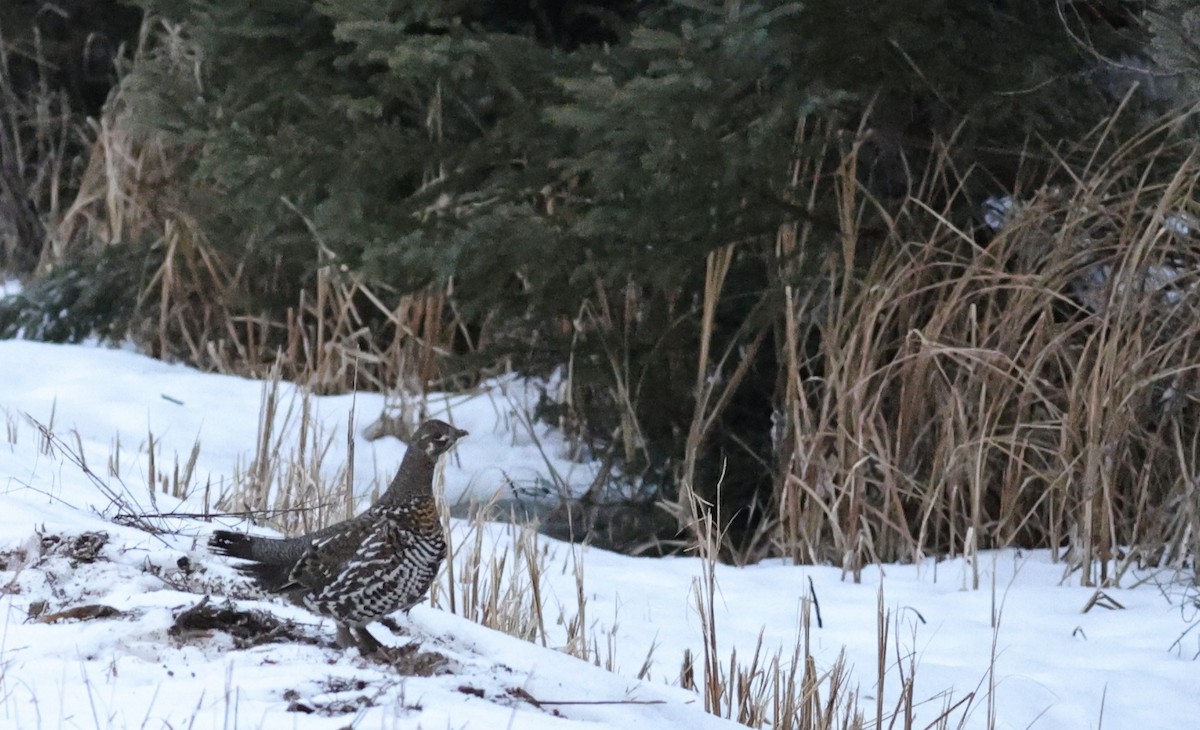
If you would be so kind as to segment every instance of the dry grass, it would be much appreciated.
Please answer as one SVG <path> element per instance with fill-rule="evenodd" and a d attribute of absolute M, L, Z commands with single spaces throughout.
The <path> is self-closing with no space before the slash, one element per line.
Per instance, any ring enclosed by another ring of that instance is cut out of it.
<path fill-rule="evenodd" d="M 777 407 L 782 423 L 771 537 L 759 550 L 807 562 L 834 561 L 857 580 L 863 565 L 876 561 L 919 560 L 928 552 L 973 555 L 977 549 L 1009 545 L 1070 546 L 1068 557 L 1085 584 L 1109 584 L 1133 560 L 1183 564 L 1198 526 L 1193 481 L 1200 465 L 1196 364 L 1200 339 L 1200 298 L 1194 272 L 1200 256 L 1195 236 L 1172 230 L 1172 214 L 1192 215 L 1197 169 L 1190 156 L 1181 164 L 1166 129 L 1154 129 L 1124 145 L 1091 139 L 1091 146 L 1112 152 L 1075 173 L 1072 185 L 1043 187 L 1029 194 L 1015 218 L 984 245 L 950 213 L 961 184 L 946 168 L 934 169 L 899 211 L 879 212 L 855 182 L 856 150 L 848 151 L 832 191 L 840 201 L 844 251 L 811 286 L 831 294 L 818 304 L 800 287 L 788 286 L 781 363 L 786 363 L 787 393 Z M 861 277 L 846 265 L 863 239 L 862 220 L 883 218 L 890 241 Z M 805 245 L 812 231 L 801 227 L 781 232 L 779 254 Z M 923 201 L 950 200 L 936 210 Z"/>
<path fill-rule="evenodd" d="M 995 717 L 991 672 L 981 678 L 977 690 L 958 697 L 946 693 L 924 698 L 916 692 L 918 640 L 903 635 L 920 618 L 909 609 L 890 611 L 878 595 L 876 672 L 867 688 L 857 684 L 843 653 L 831 661 L 818 659 L 813 628 L 821 619 L 814 597 L 800 597 L 800 623 L 793 643 L 769 649 L 778 638 L 762 634 L 750 652 L 729 649 L 720 640 L 718 562 L 723 542 L 717 516 L 697 507 L 700 523 L 690 529 L 703 540 L 697 547 L 697 576 L 686 598 L 698 617 L 697 651 L 682 654 L 677 684 L 696 691 L 708 712 L 748 726 L 830 730 L 873 728 L 961 727 L 966 717 L 986 702 L 989 716 Z M 588 602 L 587 547 L 554 542 L 540 536 L 533 526 L 488 521 L 497 515 L 485 504 L 467 522 L 452 526 L 444 508 L 451 557 L 431 594 L 433 605 L 510 635 L 570 654 L 609 670 L 630 674 L 631 667 L 619 665 L 618 616 L 597 618 Z M 311 396 L 303 393 L 287 399 L 278 378 L 264 383 L 254 460 L 232 480 L 235 488 L 222 496 L 222 509 L 248 514 L 289 533 L 317 529 L 343 517 L 353 504 L 347 498 L 345 469 L 329 470 L 330 445 L 344 434 L 316 428 Z M 113 502 L 112 518 L 155 533 L 173 529 L 172 514 L 142 514 L 136 505 L 144 503 L 116 473 L 103 480 L 88 467 L 77 436 L 60 437 L 48 426 L 34 423 L 45 451 L 59 453 L 87 475 Z M 153 494 L 161 489 L 169 470 L 148 468 L 142 488 Z M 656 647 L 650 646 L 637 668 L 638 679 L 650 678 Z M 998 633 L 1003 601 L 993 583 L 993 627 Z M 144 448 L 147 464 L 158 441 L 151 434 Z M 115 441 L 108 465 L 124 463 Z M 183 463 L 195 462 L 200 449 L 197 444 Z M 940 708 L 931 721 L 928 715 L 931 705 Z M 13 443 L 21 425 L 13 426 Z"/>
<path fill-rule="evenodd" d="M 728 341 L 716 341 L 714 322 L 726 301 L 731 261 L 758 242 L 733 242 L 708 254 L 698 310 L 692 416 L 675 459 L 676 497 L 667 505 L 693 546 L 703 542 L 694 505 L 713 503 L 713 484 L 697 484 L 697 466 L 759 351 L 773 346 L 782 371 L 775 399 L 776 435 L 768 515 L 748 548 L 724 546 L 723 558 L 749 562 L 768 555 L 839 564 L 854 578 L 872 560 L 918 560 L 927 553 L 973 555 L 981 548 L 1009 545 L 1070 546 L 1069 560 L 1086 583 L 1109 583 L 1135 559 L 1180 565 L 1200 547 L 1200 502 L 1192 485 L 1200 456 L 1196 362 L 1195 235 L 1172 230 L 1171 215 L 1196 222 L 1196 167 L 1167 129 L 1187 121 L 1184 114 L 1123 143 L 1105 125 L 1060 160 L 1049 184 L 1027 191 L 1012 222 L 988 241 L 957 213 L 972 172 L 956 170 L 947 154 L 915 174 L 908 199 L 886 210 L 862 187 L 859 154 L 870 130 L 848 135 L 829 126 L 802 122 L 796 135 L 812 153 L 793 162 L 792 199 L 816 214 L 823 201 L 836 200 L 836 250 L 816 277 L 796 269 L 797 253 L 830 248 L 809 223 L 787 225 L 761 253 L 774 262 L 780 291 L 763 296 Z M 45 271 L 79 250 L 145 244 L 159 262 L 138 291 L 139 311 L 151 313 L 131 335 L 150 352 L 218 371 L 299 382 L 315 393 L 373 390 L 418 392 L 446 378 L 446 356 L 453 346 L 475 349 L 479 344 L 455 314 L 452 285 L 406 296 L 380 290 L 343 265 L 299 207 L 291 210 L 310 232 L 313 282 L 279 318 L 243 309 L 241 293 L 256 283 L 246 261 L 212 243 L 182 201 L 185 150 L 173 149 L 151 134 L 136 134 L 120 89 L 87 129 L 72 127 L 60 98 L 47 88 L 35 99 L 19 99 L 0 66 L 1 158 L 25 168 L 0 170 L 7 197 L 48 201 L 40 216 L 12 216 L 13 226 L 47 225 L 41 251 L 5 250 L 8 261 L 26 258 Z M 638 412 L 646 408 L 627 350 L 608 348 L 609 398 L 620 409 L 612 453 L 626 463 L 650 461 Z M 620 301 L 598 281 L 593 296 L 582 298 L 577 320 L 617 344 L 644 305 L 631 285 Z M 152 56 L 199 84 L 199 56 L 179 28 L 149 20 L 131 60 Z M 285 476 L 263 450 L 245 475 L 256 508 L 264 508 L 265 481 L 287 477 L 311 485 L 313 465 Z M 89 142 L 88 162 L 68 181 L 66 151 L 83 134 Z M 191 489 L 186 462 L 166 476 L 168 492 Z M 271 507 L 288 511 L 310 502 L 292 494 Z M 307 457 L 317 460 L 324 445 L 309 439 Z"/>
<path fill-rule="evenodd" d="M 32 59 L 37 78 L 28 88 L 20 89 L 11 65 L 16 52 L 0 27 L 0 268 L 10 273 L 26 275 L 42 266 L 47 252 L 46 220 L 58 220 L 77 180 L 71 169 L 73 150 L 86 145 L 86 135 L 65 90 L 52 87 L 45 70 L 54 67 L 44 55 L 40 33 L 34 28 Z"/>
<path fill-rule="evenodd" d="M 679 461 L 679 496 L 669 507 L 705 565 L 690 595 L 702 627 L 699 656 L 684 655 L 678 682 L 700 692 L 709 712 L 747 724 L 806 728 L 913 727 L 915 658 L 893 642 L 902 620 L 879 606 L 876 705 L 867 719 L 843 659 L 822 670 L 810 652 L 810 611 L 790 652 L 756 649 L 748 656 L 721 652 L 714 608 L 717 555 L 729 556 L 713 486 L 696 484 L 697 463 L 713 429 L 759 350 L 774 341 L 783 384 L 777 399 L 776 476 L 760 537 L 738 561 L 780 554 L 798 562 L 835 563 L 857 581 L 865 564 L 950 553 L 975 561 L 981 549 L 1011 545 L 1066 546 L 1065 563 L 1087 585 L 1110 585 L 1135 562 L 1183 567 L 1200 552 L 1200 376 L 1200 293 L 1196 234 L 1176 222 L 1200 220 L 1195 194 L 1199 168 L 1167 133 L 1178 118 L 1122 144 L 1102 129 L 1079 145 L 1095 155 L 1064 157 L 1052 183 L 1029 190 L 1008 226 L 985 238 L 957 215 L 967 176 L 942 159 L 923 172 L 900 207 L 884 211 L 859 185 L 859 138 L 846 146 L 833 176 L 795 163 L 794 198 L 815 211 L 819 200 L 836 199 L 839 248 L 815 277 L 792 269 L 797 252 L 819 248 L 818 231 L 803 223 L 783 227 L 770 250 L 782 285 L 779 310 L 744 326 L 730 343 L 714 342 L 714 322 L 737 243 L 710 253 L 702 292 L 693 412 Z M 238 308 L 239 292 L 251 285 L 242 263 L 217 249 L 177 200 L 180 157 L 152 138 L 132 138 L 119 94 L 90 128 L 91 152 L 73 201 L 62 201 L 64 149 L 74 134 L 57 107 L 5 104 L 0 158 L 41 161 L 22 196 L 50 200 L 44 249 L 18 252 L 6 237 L 5 259 L 52 268 L 76 249 L 149 241 L 162 260 L 138 296 L 156 314 L 135 335 L 153 354 L 265 379 L 255 456 L 213 500 L 219 510 L 258 516 L 287 534 L 309 531 L 350 515 L 356 508 L 349 465 L 327 463 L 334 434 L 316 427 L 309 395 L 364 388 L 418 392 L 444 376 L 442 360 L 462 330 L 448 288 L 402 297 L 380 291 L 343 267 L 310 225 L 315 282 L 278 322 Z M 456 544 L 433 603 L 485 625 L 546 646 L 562 631 L 561 651 L 613 669 L 617 634 L 589 618 L 582 549 L 569 551 L 569 564 L 552 565 L 548 547 L 531 527 L 508 525 L 501 544 L 490 543 L 482 510 Z M 617 450 L 630 463 L 645 449 L 628 353 L 609 351 L 612 401 L 622 405 Z M 198 442 L 187 459 L 164 462 L 150 433 L 146 489 L 181 496 L 194 492 Z M 612 303 L 599 285 L 578 318 L 607 333 L 637 317 L 637 299 Z M 198 61 L 176 33 L 146 34 L 139 52 L 168 53 L 186 71 Z M 948 727 L 981 698 L 948 698 L 935 726 Z M 574 575 L 574 595 L 552 596 L 545 577 L 551 569 Z M 41 431 L 43 449 L 82 452 L 55 436 L 52 423 Z M 897 705 L 883 704 L 891 667 L 900 674 Z M 300 400 L 280 400 L 283 380 L 306 386 Z M 121 443 L 107 466 L 120 483 Z M 854 266 L 868 246 L 873 254 L 866 270 Z M 5 427 L 10 445 L 19 438 L 11 415 Z M 0 68 L 0 100 L 13 97 Z M 638 675 L 649 674 L 652 647 Z"/>
<path fill-rule="evenodd" d="M 95 142 L 79 195 L 61 219 L 56 240 L 64 242 L 52 260 L 62 260 L 70 246 L 104 247 L 145 240 L 161 262 L 139 292 L 138 310 L 154 314 L 130 334 L 154 356 L 179 358 L 203 369 L 268 379 L 275 368 L 284 379 L 303 384 L 318 393 L 346 392 L 360 386 L 382 391 L 400 387 L 419 392 L 442 375 L 439 366 L 459 323 L 450 312 L 445 291 L 389 298 L 367 284 L 362 276 L 346 272 L 312 228 L 315 282 L 279 320 L 242 310 L 243 292 L 253 286 L 253 270 L 243 261 L 216 248 L 176 196 L 187 186 L 179 184 L 180 151 L 168 149 L 157 137 L 131 136 L 122 97 L 117 93 L 95 128 Z"/>
<path fill-rule="evenodd" d="M 433 603 L 483 625 L 569 654 L 615 672 L 618 624 L 615 616 L 605 629 L 589 620 L 585 584 L 585 548 L 567 545 L 553 554 L 531 526 L 487 524 L 484 509 L 471 522 L 464 540 L 452 545 L 447 579 L 434 585 Z M 720 542 L 710 522 L 700 533 L 709 536 L 699 578 L 694 583 L 691 599 L 700 618 L 702 655 L 699 661 L 689 650 L 684 653 L 677 684 L 701 694 L 707 711 L 751 727 L 787 727 L 808 730 L 826 729 L 851 730 L 867 727 L 859 707 L 859 692 L 852 683 L 844 655 L 822 670 L 810 651 L 811 605 L 806 599 L 801 632 L 791 650 L 765 651 L 760 634 L 758 645 L 749 657 L 739 655 L 736 649 L 726 654 L 718 647 L 714 603 L 717 592 L 715 570 Z M 575 594 L 561 597 L 548 588 L 551 572 L 574 576 Z M 650 646 L 636 676 L 647 679 L 654 660 L 655 646 Z M 936 720 L 940 727 L 954 713 L 964 712 L 969 703 L 961 703 Z M 886 640 L 881 641 L 880 667 L 891 665 Z M 907 723 L 896 721 L 893 727 L 914 728 L 911 717 Z M 900 713 L 899 709 L 884 714 L 889 721 Z M 549 636 L 561 637 L 562 644 L 551 643 Z M 888 614 L 885 621 L 899 621 Z"/>
<path fill-rule="evenodd" d="M 353 488 L 354 408 L 350 411 L 345 430 L 325 428 L 315 417 L 312 391 L 286 388 L 278 368 L 274 368 L 269 379 L 263 382 L 255 449 L 249 464 L 235 467 L 229 488 L 216 495 L 215 506 L 221 513 L 247 516 L 287 534 L 301 534 L 347 519 L 358 512 L 360 505 Z M 330 464 L 331 448 L 337 438 L 347 438 L 349 459 Z"/>
<path fill-rule="evenodd" d="M 484 520 L 477 515 L 464 539 L 454 542 L 455 531 L 447 529 L 446 533 L 450 538 L 447 581 L 436 583 L 431 598 L 432 603 L 480 624 L 532 642 L 547 646 L 547 634 L 545 617 L 546 599 L 542 587 L 542 578 L 547 569 L 548 549 L 539 542 L 537 532 L 528 526 L 510 524 L 504 527 L 509 539 L 496 546 L 486 539 L 487 531 Z"/>
<path fill-rule="evenodd" d="M 1169 129 L 1187 120 L 1178 116 L 1128 142 L 1113 140 L 1104 126 L 1062 158 L 1046 184 L 1028 190 L 1010 224 L 990 238 L 959 213 L 972 171 L 957 171 L 947 155 L 915 174 L 908 199 L 886 210 L 862 187 L 859 155 L 869 131 L 847 136 L 828 126 L 800 124 L 798 138 L 817 151 L 792 165 L 793 199 L 816 214 L 823 201 L 836 200 L 836 249 L 816 275 L 798 269 L 799 252 L 830 249 L 819 230 L 804 222 L 786 226 L 760 253 L 773 262 L 779 291 L 764 293 L 728 341 L 716 342 L 714 322 L 725 301 L 730 263 L 756 242 L 733 242 L 708 254 L 698 309 L 692 416 L 675 459 L 675 497 L 666 505 L 694 547 L 703 542 L 694 506 L 714 503 L 713 484 L 697 484 L 697 466 L 758 353 L 773 346 L 781 371 L 775 401 L 774 454 L 760 454 L 775 474 L 757 536 L 746 546 L 723 545 L 723 558 L 747 563 L 769 555 L 839 564 L 855 579 L 870 561 L 919 560 L 925 554 L 975 555 L 979 549 L 1009 545 L 1071 547 L 1066 557 L 1085 583 L 1110 583 L 1135 560 L 1180 565 L 1200 547 L 1200 503 L 1193 485 L 1200 457 L 1197 361 L 1196 240 L 1177 221 L 1196 221 L 1196 166 Z M 132 335 L 150 352 L 218 371 L 299 382 L 315 393 L 373 390 L 418 392 L 444 379 L 450 347 L 478 347 L 454 311 L 452 285 L 404 297 L 380 290 L 343 266 L 299 208 L 292 211 L 310 229 L 313 282 L 280 319 L 241 309 L 241 292 L 255 284 L 245 262 L 213 244 L 180 200 L 183 151 L 170 149 L 152 135 L 133 136 L 124 98 L 118 92 L 90 128 L 91 151 L 74 200 L 55 202 L 38 266 L 53 267 L 77 249 L 145 243 L 160 262 L 139 291 L 140 311 L 153 313 Z M 592 328 L 609 340 L 610 400 L 620 408 L 610 459 L 650 461 L 638 412 L 647 408 L 620 337 L 644 306 L 632 285 L 618 301 L 598 281 L 593 296 L 583 299 L 575 331 Z M 56 115 L 11 106 L 3 144 L 42 149 L 47 160 L 38 195 L 58 201 L 65 129 Z M 134 56 L 165 57 L 185 78 L 195 74 L 198 58 L 177 28 L 146 28 Z M 264 450 L 243 477 L 253 485 L 255 508 L 264 508 L 264 479 L 311 485 L 313 465 L 286 476 Z M 311 502 L 298 493 L 270 506 L 286 514 Z M 173 490 L 190 489 L 184 463 Z M 317 460 L 324 444 L 309 439 L 308 456 Z M 571 383 L 564 404 L 572 415 Z"/>
<path fill-rule="evenodd" d="M 137 129 L 124 88 L 115 88 L 99 118 L 85 120 L 66 107 L 63 94 L 46 87 L 21 97 L 10 82 L 5 53 L 0 53 L 0 205 L 9 226 L 0 225 L 0 270 L 36 275 L 57 267 L 82 252 L 135 245 L 147 251 L 156 265 L 138 285 L 136 310 L 142 317 L 127 335 L 154 356 L 180 359 L 207 370 L 268 378 L 275 367 L 286 380 L 304 384 L 318 393 L 345 392 L 364 386 L 379 391 L 401 388 L 417 392 L 446 377 L 442 362 L 453 338 L 464 331 L 449 300 L 449 287 L 404 296 L 384 291 L 345 269 L 299 209 L 292 209 L 312 235 L 311 261 L 303 262 L 316 272 L 314 285 L 300 292 L 296 301 L 277 317 L 266 316 L 246 303 L 245 292 L 262 285 L 248 255 L 215 246 L 189 209 L 188 198 L 221 193 L 196 191 L 183 175 L 193 151 L 164 143 L 163 136 Z M 179 28 L 151 18 L 145 23 L 130 63 L 152 56 L 184 78 L 199 80 L 200 57 Z M 76 147 L 88 151 L 78 159 L 70 157 Z"/>
<path fill-rule="evenodd" d="M 994 686 L 956 698 L 948 692 L 927 699 L 916 695 L 917 660 L 916 621 L 924 622 L 917 614 L 887 609 L 882 590 L 878 593 L 876 671 L 873 689 L 865 698 L 853 680 L 843 651 L 832 664 L 820 670 L 812 651 L 813 618 L 821 619 L 814 595 L 800 597 L 801 621 L 794 644 L 769 651 L 764 648 L 765 626 L 751 654 L 739 654 L 736 648 L 722 653 L 715 610 L 719 592 L 716 575 L 717 560 L 725 541 L 718 528 L 719 519 L 700 505 L 691 507 L 699 522 L 690 529 L 700 538 L 696 549 L 702 565 L 693 583 L 691 597 L 700 624 L 701 656 L 684 651 L 678 684 L 702 694 L 707 712 L 752 727 L 783 727 L 804 730 L 860 730 L 864 728 L 960 728 L 977 705 L 981 695 L 985 696 L 994 728 Z M 917 726 L 917 709 L 929 703 L 940 703 L 941 711 L 931 720 L 926 716 Z M 888 704 L 886 688 L 894 679 L 900 684 L 893 704 Z M 913 633 L 906 644 L 899 639 L 899 632 L 907 626 Z M 992 667 L 985 679 L 992 680 L 996 655 L 993 646 Z M 873 695 L 874 717 L 866 715 Z M 998 633 L 999 614 L 997 610 L 994 628 Z"/>

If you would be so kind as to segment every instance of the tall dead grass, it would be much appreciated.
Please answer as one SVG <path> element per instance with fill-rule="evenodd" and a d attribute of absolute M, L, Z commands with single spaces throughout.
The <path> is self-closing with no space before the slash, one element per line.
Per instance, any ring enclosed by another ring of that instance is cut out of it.
<path fill-rule="evenodd" d="M 217 248 L 186 209 L 170 198 L 186 187 L 178 183 L 179 150 L 168 150 L 154 137 L 133 139 L 120 117 L 124 112 L 119 95 L 97 125 L 92 157 L 79 195 L 59 224 L 59 240 L 85 240 L 89 246 L 127 245 L 129 241 L 146 241 L 160 263 L 138 294 L 138 311 L 153 313 L 132 336 L 155 356 L 178 358 L 207 370 L 267 378 L 276 367 L 284 379 L 305 385 L 318 393 L 344 392 L 359 387 L 383 391 L 399 387 L 419 391 L 440 376 L 440 365 L 458 325 L 448 305 L 445 291 L 394 297 L 367 285 L 364 277 L 346 271 L 312 231 L 315 281 L 279 319 L 243 308 L 244 292 L 254 287 L 253 276 L 246 262 Z"/>
<path fill-rule="evenodd" d="M 1079 168 L 1063 159 L 1055 184 L 1028 191 L 1006 226 L 987 240 L 954 213 L 964 182 L 946 165 L 933 167 L 898 211 L 880 211 L 856 182 L 857 148 L 847 152 L 834 183 L 823 191 L 839 200 L 842 252 L 827 262 L 821 278 L 787 285 L 779 356 L 787 381 L 777 412 L 781 424 L 770 536 L 760 549 L 802 561 L 834 561 L 857 580 L 865 562 L 920 559 L 929 552 L 973 555 L 980 548 L 1014 545 L 1062 547 L 1084 585 L 1110 583 L 1134 560 L 1183 565 L 1198 528 L 1195 492 L 1200 453 L 1197 367 L 1200 345 L 1199 247 L 1193 228 L 1197 166 L 1168 128 L 1178 118 L 1122 145 L 1106 138 L 1104 129 L 1081 146 L 1097 152 Z M 864 241 L 863 220 L 886 222 L 885 244 L 861 276 L 850 265 Z M 780 233 L 779 259 L 811 243 L 812 230 L 800 225 Z"/>
<path fill-rule="evenodd" d="M 960 214 L 970 172 L 958 172 L 947 155 L 934 160 L 899 207 L 884 209 L 860 184 L 859 156 L 865 130 L 842 144 L 839 130 L 820 126 L 798 132 L 818 149 L 793 167 L 793 198 L 815 212 L 821 200 L 836 200 L 836 248 L 816 276 L 797 270 L 802 252 L 828 249 L 823 233 L 803 222 L 783 227 L 771 250 L 780 290 L 763 295 L 731 342 L 715 342 L 713 323 L 724 297 L 730 262 L 748 242 L 733 243 L 709 254 L 700 301 L 693 412 L 677 462 L 678 497 L 667 506 L 685 532 L 699 524 L 693 507 L 711 498 L 711 485 L 697 484 L 697 462 L 759 351 L 773 346 L 780 373 L 774 416 L 774 478 L 757 540 L 733 557 L 744 562 L 775 554 L 806 562 L 834 561 L 857 579 L 864 564 L 1010 545 L 1066 547 L 1068 563 L 1087 584 L 1112 582 L 1133 560 L 1180 566 L 1200 548 L 1200 527 L 1197 350 L 1196 162 L 1172 128 L 1188 120 L 1185 114 L 1122 144 L 1104 126 L 1062 158 L 1046 184 L 1017 195 L 1020 204 L 1006 227 L 989 236 Z M 181 203 L 183 150 L 169 148 L 151 135 L 134 135 L 120 91 L 92 125 L 92 150 L 74 201 L 54 209 L 41 267 L 57 266 L 76 248 L 145 244 L 160 262 L 138 291 L 139 310 L 152 313 L 133 335 L 147 350 L 213 370 L 300 382 L 316 394 L 363 388 L 420 390 L 439 378 L 453 342 L 474 347 L 455 311 L 451 286 L 405 296 L 384 292 L 342 265 L 311 224 L 313 282 L 281 317 L 243 309 L 241 293 L 256 285 L 244 261 L 214 245 Z M 612 400 L 624 408 L 615 436 L 628 462 L 645 455 L 635 378 L 619 351 L 612 351 Z M 165 55 L 182 74 L 195 74 L 198 58 L 177 28 L 148 27 L 135 53 Z M 637 320 L 638 301 L 609 302 L 599 286 L 594 312 L 579 317 L 599 323 Z M 65 133 L 47 122 L 36 142 L 54 147 Z M 53 165 L 40 177 L 54 186 Z"/>
<path fill-rule="evenodd" d="M 383 391 L 403 387 L 416 392 L 442 377 L 442 360 L 461 326 L 448 300 L 449 287 L 401 296 L 368 285 L 364 277 L 350 272 L 332 254 L 300 211 L 292 209 L 311 231 L 314 284 L 299 291 L 296 301 L 277 315 L 268 315 L 247 306 L 245 293 L 261 286 L 247 256 L 214 245 L 185 202 L 190 196 L 221 196 L 220 190 L 195 190 L 184 170 L 193 152 L 139 127 L 132 118 L 125 87 L 115 88 L 98 119 L 72 119 L 51 88 L 27 103 L 17 98 L 0 63 L 0 101 L 5 101 L 0 127 L 0 203 L 45 198 L 54 204 L 40 216 L 12 216 L 13 232 L 1 231 L 3 262 L 34 261 L 25 268 L 43 273 L 69 261 L 75 253 L 138 245 L 156 265 L 135 292 L 140 315 L 128 335 L 154 356 L 182 360 L 208 370 L 268 378 L 276 367 L 285 379 L 303 384 L 319 393 L 344 392 L 361 386 Z M 152 18 L 146 21 L 130 63 L 152 56 L 200 87 L 199 55 L 180 28 Z M 89 151 L 71 183 L 79 188 L 72 199 L 61 195 L 68 143 L 78 142 Z"/>
<path fill-rule="evenodd" d="M 68 94 L 50 81 L 52 62 L 46 57 L 40 32 L 33 28 L 32 49 L 19 49 L 13 40 L 6 37 L 4 28 L 0 28 L 0 265 L 7 273 L 26 275 L 36 270 L 41 263 L 47 238 L 46 221 L 59 218 L 76 181 L 71 166 L 74 150 L 86 142 L 77 112 L 72 109 Z M 35 78 L 24 84 L 18 82 L 13 66 L 18 52 L 28 55 Z"/>

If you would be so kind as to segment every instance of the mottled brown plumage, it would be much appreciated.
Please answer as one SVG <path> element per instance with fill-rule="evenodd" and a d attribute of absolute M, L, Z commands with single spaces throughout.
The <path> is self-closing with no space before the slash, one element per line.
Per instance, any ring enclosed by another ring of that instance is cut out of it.
<path fill-rule="evenodd" d="M 338 624 L 338 641 L 343 647 L 355 643 L 365 655 L 381 647 L 364 625 L 398 610 L 406 611 L 423 599 L 447 551 L 432 485 L 437 460 L 467 433 L 437 419 L 422 423 L 389 487 L 374 505 L 358 516 L 307 535 L 285 539 L 264 538 L 217 530 L 208 543 L 212 552 L 249 561 L 238 568 L 265 590 L 280 593 L 318 614 L 334 618 Z"/>

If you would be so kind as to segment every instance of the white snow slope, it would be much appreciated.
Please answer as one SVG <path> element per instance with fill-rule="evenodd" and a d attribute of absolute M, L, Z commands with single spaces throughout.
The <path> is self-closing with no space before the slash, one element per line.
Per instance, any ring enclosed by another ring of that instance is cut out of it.
<path fill-rule="evenodd" d="M 548 648 L 512 638 L 425 604 L 399 620 L 404 637 L 376 624 L 372 632 L 389 644 L 416 646 L 413 667 L 428 658 L 429 671 L 405 671 L 332 647 L 333 625 L 276 599 L 236 600 L 232 605 L 296 622 L 286 640 L 240 648 L 224 629 L 169 633 L 178 615 L 212 592 L 211 606 L 223 607 L 225 589 L 244 596 L 227 561 L 206 554 L 203 543 L 214 526 L 247 527 L 229 518 L 153 517 L 154 534 L 128 520 L 129 509 L 152 514 L 202 512 L 202 494 L 181 501 L 145 488 L 151 434 L 159 473 L 167 462 L 184 464 L 199 441 L 195 481 L 217 494 L 253 459 L 263 385 L 246 379 L 203 374 L 123 350 L 0 341 L 0 406 L 7 420 L 0 461 L 0 728 L 696 728 L 736 726 L 705 713 L 699 695 L 666 684 L 677 678 L 684 650 L 702 657 L 702 632 L 692 593 L 704 563 L 694 558 L 631 558 L 542 538 Z M 812 628 L 811 651 L 823 671 L 844 651 L 871 725 L 878 696 L 891 709 L 913 659 L 919 728 L 974 691 L 974 698 L 951 711 L 951 728 L 1188 728 L 1200 724 L 1200 674 L 1196 592 L 1174 574 L 1127 574 L 1122 588 L 1105 589 L 1105 605 L 1082 611 L 1094 595 L 1046 554 L 1003 551 L 981 556 L 981 590 L 969 590 L 968 565 L 959 560 L 869 568 L 861 584 L 844 581 L 838 569 L 771 562 L 744 568 L 718 566 L 715 618 L 722 662 L 735 649 L 741 662 L 751 655 L 761 632 L 765 650 L 792 652 L 810 579 L 819 601 L 824 626 Z M 564 481 L 579 489 L 591 483 L 597 466 L 570 462 L 562 438 L 528 419 L 534 389 L 515 380 L 431 403 L 436 414 L 470 431 L 444 472 L 448 501 Z M 326 465 L 345 462 L 345 427 L 353 404 L 356 433 L 380 413 L 380 395 L 312 398 L 316 418 L 328 430 Z M 389 476 L 405 450 L 396 440 L 356 441 L 355 490 L 364 497 Z M 564 625 L 578 613 L 576 566 L 582 571 L 586 634 L 597 638 L 612 674 L 555 650 L 567 640 Z M 880 596 L 891 617 L 883 690 L 877 686 L 877 607 Z M 510 549 L 515 527 L 485 524 L 480 543 L 489 555 Z M 76 538 L 94 530 L 109 536 L 93 562 Z M 452 536 L 459 546 L 473 543 L 472 525 L 455 519 Z M 296 423 L 281 424 L 283 448 L 297 448 Z M 116 610 L 104 616 L 69 611 L 96 604 Z M 635 679 L 649 652 L 652 660 L 647 680 Z M 56 440 L 44 438 L 30 419 L 52 428 Z M 69 456 L 81 450 L 87 470 Z"/>

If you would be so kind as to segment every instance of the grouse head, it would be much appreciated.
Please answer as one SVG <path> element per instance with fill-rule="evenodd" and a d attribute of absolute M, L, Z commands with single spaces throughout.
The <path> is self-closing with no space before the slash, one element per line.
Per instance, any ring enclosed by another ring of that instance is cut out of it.
<path fill-rule="evenodd" d="M 466 430 L 458 429 L 443 421 L 435 419 L 431 419 L 422 423 L 413 436 L 409 445 L 411 449 L 416 449 L 420 452 L 425 454 L 435 462 L 439 456 L 447 451 L 460 439 L 468 434 Z"/>

